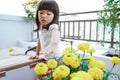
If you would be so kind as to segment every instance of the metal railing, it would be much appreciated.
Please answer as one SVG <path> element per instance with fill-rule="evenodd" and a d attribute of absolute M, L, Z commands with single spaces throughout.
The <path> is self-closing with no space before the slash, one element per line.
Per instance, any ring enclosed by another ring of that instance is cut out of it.
<path fill-rule="evenodd" d="M 116 43 L 115 39 L 116 41 L 116 37 L 120 42 L 119 38 L 120 40 L 120 27 L 119 25 L 119 30 L 118 28 L 119 32 L 115 34 L 114 35 L 114 42 L 111 42 L 111 34 L 108 33 L 108 32 L 103 25 L 98 23 L 97 19 L 97 12 L 100 12 L 98 11 L 91 11 L 87 12 L 75 13 L 67 14 L 63 14 L 59 16 L 64 18 L 63 19 L 59 21 L 60 31 L 60 35 L 62 39 L 67 39 L 82 40 L 95 42 L 99 42 L 104 41 L 104 43 L 110 43 L 108 44 L 112 45 Z M 85 19 L 86 15 L 89 15 L 92 17 L 90 19 L 90 17 Z M 94 14 L 96 17 L 95 19 L 93 16 L 91 16 L 91 15 L 92 14 Z M 80 17 L 77 15 L 81 15 Z"/>

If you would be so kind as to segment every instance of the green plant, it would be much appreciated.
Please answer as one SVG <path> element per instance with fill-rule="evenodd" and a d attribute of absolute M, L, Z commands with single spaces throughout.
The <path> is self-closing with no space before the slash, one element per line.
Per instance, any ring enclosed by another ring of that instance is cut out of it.
<path fill-rule="evenodd" d="M 103 7 L 104 9 L 99 12 L 98 13 L 98 22 L 103 24 L 108 31 L 110 34 L 111 32 L 111 43 L 112 41 L 111 47 L 113 47 L 114 38 L 114 34 L 115 32 L 113 31 L 117 31 L 119 28 L 120 22 L 120 18 L 119 20 L 120 16 L 120 0 L 104 0 L 105 3 Z"/>
<path fill-rule="evenodd" d="M 39 2 L 39 0 L 31 0 L 27 2 L 23 4 L 22 4 L 27 15 L 25 18 L 27 21 L 30 20 L 34 21 L 35 19 L 35 14 L 37 6 Z"/>

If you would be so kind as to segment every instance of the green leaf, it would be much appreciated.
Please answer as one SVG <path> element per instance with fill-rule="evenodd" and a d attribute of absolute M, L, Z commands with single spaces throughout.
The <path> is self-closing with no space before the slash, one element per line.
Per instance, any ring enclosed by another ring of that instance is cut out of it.
<path fill-rule="evenodd" d="M 68 76 L 65 78 L 61 80 L 70 80 L 70 77 Z"/>
<path fill-rule="evenodd" d="M 80 66 L 81 70 L 86 71 L 88 71 L 89 67 L 88 59 L 82 59 Z"/>

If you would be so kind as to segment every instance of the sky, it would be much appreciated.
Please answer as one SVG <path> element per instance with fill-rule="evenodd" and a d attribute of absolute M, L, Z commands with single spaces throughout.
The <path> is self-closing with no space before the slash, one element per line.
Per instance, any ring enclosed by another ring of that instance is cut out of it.
<path fill-rule="evenodd" d="M 66 11 L 70 13 L 80 12 L 91 11 L 97 10 L 101 10 L 104 3 L 103 1 L 105 0 L 56 0 L 59 6 L 61 11 Z M 15 15 L 24 16 L 25 14 L 23 7 L 21 4 L 22 3 L 24 3 L 28 1 L 29 0 L 0 0 L 0 14 L 4 14 Z"/>

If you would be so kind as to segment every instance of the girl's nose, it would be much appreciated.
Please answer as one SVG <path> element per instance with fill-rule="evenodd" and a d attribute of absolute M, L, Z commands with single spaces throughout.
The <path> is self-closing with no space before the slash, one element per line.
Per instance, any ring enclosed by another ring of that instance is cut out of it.
<path fill-rule="evenodd" d="M 42 14 L 42 17 L 46 17 L 48 15 L 46 14 Z"/>

